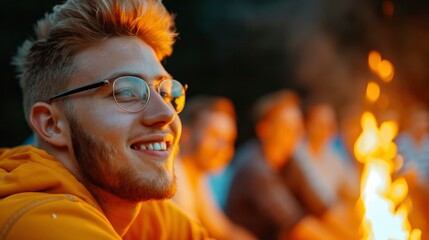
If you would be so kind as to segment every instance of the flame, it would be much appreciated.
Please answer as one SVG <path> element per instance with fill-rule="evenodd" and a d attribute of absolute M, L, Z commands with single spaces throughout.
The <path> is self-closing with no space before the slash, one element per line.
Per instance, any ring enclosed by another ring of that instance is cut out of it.
<path fill-rule="evenodd" d="M 386 82 L 390 82 L 393 78 L 394 74 L 394 69 L 393 65 L 390 61 L 386 60 L 382 60 L 379 64 L 378 69 L 378 73 L 382 80 Z"/>
<path fill-rule="evenodd" d="M 379 64 L 380 64 L 381 60 L 381 54 L 377 51 L 372 51 L 369 53 L 368 60 L 368 64 L 370 68 L 373 72 L 377 72 Z"/>
<path fill-rule="evenodd" d="M 394 76 L 394 67 L 392 63 L 388 60 L 382 58 L 381 54 L 377 51 L 370 51 L 369 55 L 368 56 L 368 64 L 370 69 L 380 77 L 380 79 L 387 83 L 391 81 L 393 81 L 392 80 Z"/>
<path fill-rule="evenodd" d="M 376 102 L 378 99 L 380 95 L 380 89 L 379 85 L 375 82 L 369 82 L 367 86 L 366 94 L 368 101 L 372 102 Z"/>
<path fill-rule="evenodd" d="M 412 229 L 408 219 L 408 215 L 411 208 L 411 201 L 407 198 L 408 190 L 408 185 L 404 178 L 400 178 L 392 182 L 391 175 L 395 168 L 394 160 L 396 156 L 397 150 L 393 140 L 398 131 L 397 123 L 393 121 L 387 121 L 382 123 L 379 128 L 375 117 L 370 112 L 366 112 L 362 115 L 361 122 L 363 131 L 355 143 L 354 150 L 357 159 L 364 164 L 361 183 L 361 194 L 358 202 L 362 205 L 362 213 L 363 217 L 361 225 L 362 235 L 362 239 L 381 240 L 393 239 L 416 240 L 421 239 L 421 229 Z"/>

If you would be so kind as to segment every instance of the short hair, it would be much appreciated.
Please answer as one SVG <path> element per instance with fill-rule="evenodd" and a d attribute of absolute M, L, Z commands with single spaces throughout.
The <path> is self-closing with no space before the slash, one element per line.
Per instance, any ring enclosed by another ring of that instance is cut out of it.
<path fill-rule="evenodd" d="M 312 114 L 314 114 L 314 110 L 316 110 L 321 107 L 326 106 L 331 108 L 334 109 L 334 107 L 331 103 L 331 102 L 326 99 L 322 97 L 313 97 L 315 96 L 306 98 L 302 105 L 302 107 L 304 118 L 307 121 L 309 117 L 311 117 Z"/>
<path fill-rule="evenodd" d="M 286 89 L 284 90 L 279 90 L 275 92 L 272 92 L 262 96 L 257 100 L 253 106 L 251 114 L 252 119 L 254 124 L 256 124 L 267 118 L 273 112 L 283 106 L 285 107 L 294 106 L 299 106 L 300 102 L 299 96 L 295 92 L 291 90 Z"/>
<path fill-rule="evenodd" d="M 38 21 L 34 28 L 35 34 L 34 38 L 27 39 L 19 49 L 11 64 L 16 66 L 23 95 L 24 110 L 27 121 L 32 107 L 37 101 L 43 101 L 67 87 L 73 72 L 73 57 L 85 48 L 109 38 L 121 36 L 136 36 L 153 48 L 159 60 L 171 54 L 173 45 L 177 34 L 174 28 L 174 18 L 165 8 L 159 0 L 68 0 L 64 4 L 55 6 L 52 12 L 46 14 L 44 18 Z"/>
<path fill-rule="evenodd" d="M 209 113 L 218 112 L 224 113 L 231 117 L 236 122 L 236 114 L 234 106 L 231 100 L 225 97 L 221 96 L 199 95 L 193 97 L 188 100 L 184 109 L 180 114 L 180 117 L 182 121 L 183 125 L 190 126 L 194 126 L 199 120 L 202 115 L 209 112 Z"/>

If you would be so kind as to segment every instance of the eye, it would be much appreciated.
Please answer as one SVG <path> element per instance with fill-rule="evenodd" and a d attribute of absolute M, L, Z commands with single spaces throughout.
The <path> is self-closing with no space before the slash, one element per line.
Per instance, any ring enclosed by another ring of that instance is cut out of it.
<path fill-rule="evenodd" d="M 169 102 L 171 101 L 172 97 L 169 92 L 165 91 L 162 91 L 159 93 L 160 95 L 164 100 L 164 101 Z"/>
<path fill-rule="evenodd" d="M 121 88 L 116 90 L 114 93 L 114 94 L 116 101 L 132 101 L 137 100 L 139 99 L 139 95 L 135 89 L 131 88 Z"/>

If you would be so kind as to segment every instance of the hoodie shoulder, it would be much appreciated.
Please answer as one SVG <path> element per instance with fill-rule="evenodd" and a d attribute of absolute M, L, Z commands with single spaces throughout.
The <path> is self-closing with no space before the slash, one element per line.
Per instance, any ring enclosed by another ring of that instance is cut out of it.
<path fill-rule="evenodd" d="M 72 195 L 66 194 L 26 193 L 21 193 L 10 196 L 0 201 L 0 230 L 0 239 L 33 239 L 36 235 L 38 239 L 120 239 L 109 222 L 101 212 L 87 203 Z"/>

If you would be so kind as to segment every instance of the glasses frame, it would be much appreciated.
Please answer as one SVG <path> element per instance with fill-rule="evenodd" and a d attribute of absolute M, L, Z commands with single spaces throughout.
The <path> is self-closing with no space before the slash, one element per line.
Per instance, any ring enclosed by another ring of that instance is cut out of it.
<path fill-rule="evenodd" d="M 139 77 L 133 76 L 119 76 L 121 77 L 111 78 L 113 79 L 104 80 L 94 83 L 75 88 L 75 89 L 68 90 L 61 93 L 57 94 L 52 97 L 48 99 L 48 103 L 52 103 L 55 100 L 59 98 L 86 91 L 98 88 L 107 85 L 112 84 L 112 88 L 113 88 L 115 81 L 122 78 L 129 77 L 141 79 L 148 87 L 153 86 L 157 86 L 155 89 L 158 94 L 159 94 L 160 90 L 160 86 L 164 81 L 169 80 L 177 82 L 182 86 L 185 93 L 184 92 L 185 95 L 188 88 L 188 84 L 182 84 L 178 81 L 174 79 L 165 79 L 156 84 L 148 84 L 146 81 Z M 149 102 L 151 95 L 150 96 L 150 91 L 148 91 L 148 99 L 142 108 L 138 110 L 134 111 L 127 110 L 120 106 L 120 105 L 117 101 L 115 96 L 113 94 L 113 97 L 117 106 L 121 109 L 127 112 L 135 113 L 141 111 L 146 107 Z M 174 110 L 178 113 L 180 113 L 183 109 L 183 107 L 180 111 Z"/>

